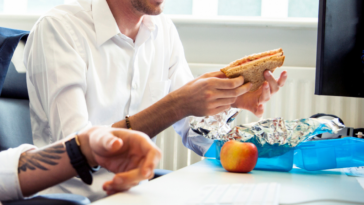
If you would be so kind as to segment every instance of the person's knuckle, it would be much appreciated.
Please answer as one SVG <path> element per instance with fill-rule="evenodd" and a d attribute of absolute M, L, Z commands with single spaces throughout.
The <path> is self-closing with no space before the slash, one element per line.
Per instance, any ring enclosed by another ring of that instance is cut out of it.
<path fill-rule="evenodd" d="M 278 87 L 274 89 L 272 89 L 271 94 L 274 94 L 278 92 L 279 91 L 279 87 Z"/>
<path fill-rule="evenodd" d="M 240 95 L 241 90 L 240 89 L 236 89 L 231 92 L 231 94 L 234 96 L 232 97 L 236 97 Z"/>
<path fill-rule="evenodd" d="M 238 79 L 233 79 L 235 80 L 230 81 L 228 86 L 231 88 L 235 88 L 239 86 L 240 82 L 239 83 Z"/>
<path fill-rule="evenodd" d="M 209 73 L 206 73 L 200 76 L 203 78 L 210 76 L 209 75 Z"/>
<path fill-rule="evenodd" d="M 217 80 L 213 78 L 210 78 L 206 80 L 206 86 L 210 89 L 214 88 L 218 82 Z"/>
<path fill-rule="evenodd" d="M 198 86 L 203 90 L 209 89 L 209 83 L 206 79 L 202 79 L 204 80 L 201 80 L 199 85 Z"/>
<path fill-rule="evenodd" d="M 264 102 L 266 102 L 270 100 L 271 96 L 269 94 L 267 97 L 266 95 Z"/>
<path fill-rule="evenodd" d="M 215 115 L 215 113 L 213 109 L 208 109 L 206 112 L 206 114 L 210 116 Z"/>
<path fill-rule="evenodd" d="M 205 99 L 209 99 L 213 98 L 213 92 L 212 92 L 208 90 L 204 92 L 204 97 Z"/>
<path fill-rule="evenodd" d="M 158 147 L 156 151 L 157 151 L 157 157 L 160 159 L 162 156 L 162 152 Z"/>
<path fill-rule="evenodd" d="M 215 107 L 216 106 L 212 103 L 209 103 L 205 104 L 204 108 L 204 112 L 207 113 Z"/>

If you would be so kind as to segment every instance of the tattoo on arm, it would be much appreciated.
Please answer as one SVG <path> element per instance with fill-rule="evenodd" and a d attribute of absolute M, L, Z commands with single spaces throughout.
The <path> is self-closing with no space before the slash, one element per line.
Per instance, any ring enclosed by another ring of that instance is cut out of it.
<path fill-rule="evenodd" d="M 46 170 L 44 171 L 49 170 L 44 166 L 43 165 L 45 164 L 53 166 L 57 165 L 58 163 L 57 161 L 61 159 L 61 154 L 65 153 L 65 149 L 63 145 L 56 145 L 39 151 L 35 153 L 30 153 L 26 152 L 22 154 L 21 155 L 19 160 L 18 169 L 18 174 L 22 171 L 26 173 L 27 169 L 33 170 L 37 169 Z"/>

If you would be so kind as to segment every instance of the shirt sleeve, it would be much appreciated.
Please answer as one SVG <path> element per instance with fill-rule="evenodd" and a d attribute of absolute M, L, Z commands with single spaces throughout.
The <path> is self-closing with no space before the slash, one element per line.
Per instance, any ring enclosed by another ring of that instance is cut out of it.
<path fill-rule="evenodd" d="M 44 117 L 49 124 L 50 135 L 45 136 L 52 138 L 45 140 L 50 144 L 66 137 L 73 132 L 93 126 L 89 120 L 86 101 L 85 97 L 87 88 L 86 78 L 87 66 L 84 53 L 74 32 L 67 22 L 52 16 L 48 16 L 41 19 L 35 26 L 31 32 L 26 45 L 24 60 L 27 70 L 27 84 L 29 92 L 29 97 L 32 102 L 31 105 L 37 117 Z"/>
<path fill-rule="evenodd" d="M 5 151 L 0 152 L 0 163 L 1 161 L 0 170 L 0 201 L 15 200 L 22 199 L 23 197 L 20 187 L 18 176 L 18 168 L 19 158 L 22 153 L 34 148 L 36 147 L 32 145 L 25 144 L 15 148 L 9 149 Z"/>
<path fill-rule="evenodd" d="M 176 90 L 189 82 L 194 79 L 190 69 L 184 55 L 184 50 L 177 31 L 174 25 L 172 23 L 171 32 L 171 54 L 170 63 L 169 78 L 171 81 L 171 87 L 170 92 Z M 193 151 L 198 155 L 202 156 L 206 153 L 213 143 L 213 140 L 208 139 L 196 133 L 191 130 L 189 124 L 190 119 L 191 118 L 187 117 L 179 121 L 174 124 L 173 127 L 178 134 L 182 137 L 182 141 L 185 146 Z"/>

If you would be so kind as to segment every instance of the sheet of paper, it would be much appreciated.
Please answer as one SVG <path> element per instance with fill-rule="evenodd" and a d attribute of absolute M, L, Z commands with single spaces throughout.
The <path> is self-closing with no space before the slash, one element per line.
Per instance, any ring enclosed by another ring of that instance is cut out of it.
<path fill-rule="evenodd" d="M 364 177 L 357 177 L 357 179 L 362 188 L 364 189 Z"/>
<path fill-rule="evenodd" d="M 16 69 L 18 73 L 25 73 L 26 71 L 26 70 L 25 66 L 23 62 L 24 56 L 23 58 L 24 53 L 25 43 L 24 41 L 20 41 L 14 52 L 11 62 L 14 64 L 15 68 Z"/>

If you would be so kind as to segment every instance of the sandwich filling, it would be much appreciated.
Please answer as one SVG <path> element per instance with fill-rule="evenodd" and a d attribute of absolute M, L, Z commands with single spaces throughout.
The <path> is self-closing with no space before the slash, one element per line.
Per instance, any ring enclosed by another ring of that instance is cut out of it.
<path fill-rule="evenodd" d="M 267 58 L 273 56 L 283 56 L 284 54 L 282 49 L 278 49 L 276 50 L 270 51 L 258 54 L 251 55 L 238 60 L 232 63 L 228 66 L 228 69 L 231 68 L 238 66 L 240 66 L 247 63 L 258 60 L 265 58 Z"/>

